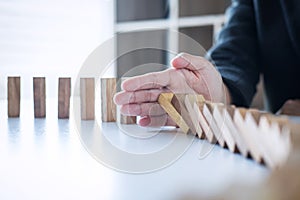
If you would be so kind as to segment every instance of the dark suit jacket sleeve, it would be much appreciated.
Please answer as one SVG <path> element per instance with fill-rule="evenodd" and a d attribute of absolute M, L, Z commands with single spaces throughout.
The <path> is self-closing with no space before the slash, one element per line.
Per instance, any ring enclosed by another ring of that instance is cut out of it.
<path fill-rule="evenodd" d="M 208 52 L 207 56 L 215 65 L 221 74 L 224 82 L 227 86 L 231 94 L 232 103 L 238 106 L 243 106 L 248 107 L 251 103 L 253 97 L 256 91 L 256 86 L 259 79 L 259 75 L 260 71 L 258 65 L 259 60 L 258 55 L 257 35 L 253 3 L 251 0 L 234 0 L 226 13 L 226 17 L 227 21 L 223 29 L 218 36 L 216 45 Z"/>

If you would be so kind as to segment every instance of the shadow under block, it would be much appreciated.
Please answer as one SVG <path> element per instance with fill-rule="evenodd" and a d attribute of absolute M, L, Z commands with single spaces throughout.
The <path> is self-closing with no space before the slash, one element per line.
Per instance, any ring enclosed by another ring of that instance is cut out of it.
<path fill-rule="evenodd" d="M 71 78 L 59 78 L 58 95 L 58 118 L 62 119 L 67 118 L 69 118 L 70 103 L 71 87 Z"/>
<path fill-rule="evenodd" d="M 184 133 L 188 133 L 189 129 L 189 127 L 186 123 L 183 118 L 178 112 L 172 104 L 171 102 L 174 95 L 173 93 L 163 93 L 159 95 L 158 101 L 160 105 L 166 112 L 170 117 L 180 128 Z"/>
<path fill-rule="evenodd" d="M 8 117 L 19 117 L 20 115 L 20 77 L 8 77 L 7 82 L 7 89 L 8 107 Z"/>
<path fill-rule="evenodd" d="M 80 81 L 80 91 L 81 109 L 81 119 L 84 120 L 94 120 L 95 116 L 95 79 L 93 78 L 81 78 Z"/>
<path fill-rule="evenodd" d="M 45 86 L 46 88 L 45 81 L 45 77 L 35 77 L 33 78 L 34 96 L 34 117 L 37 118 L 44 118 L 46 115 L 46 99 Z"/>
<path fill-rule="evenodd" d="M 114 96 L 116 93 L 116 78 L 101 78 L 101 107 L 102 121 L 105 122 L 116 122 L 116 106 L 114 102 L 113 101 Z"/>

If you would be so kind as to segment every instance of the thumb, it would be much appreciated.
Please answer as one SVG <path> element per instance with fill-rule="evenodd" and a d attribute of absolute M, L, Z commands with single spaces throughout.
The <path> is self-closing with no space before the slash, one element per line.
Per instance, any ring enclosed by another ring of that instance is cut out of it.
<path fill-rule="evenodd" d="M 181 53 L 176 56 L 176 57 L 172 59 L 171 64 L 174 68 L 179 69 L 186 69 L 191 70 L 193 71 L 202 69 L 206 67 L 208 62 L 205 58 L 198 56 L 194 56 L 190 54 L 186 53 Z"/>

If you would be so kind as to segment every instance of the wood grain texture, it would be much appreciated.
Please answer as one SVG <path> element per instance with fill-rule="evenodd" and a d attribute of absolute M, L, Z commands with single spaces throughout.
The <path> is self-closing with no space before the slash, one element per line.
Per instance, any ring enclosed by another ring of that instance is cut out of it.
<path fill-rule="evenodd" d="M 20 115 L 20 77 L 8 77 L 7 82 L 7 89 L 8 107 L 8 117 L 19 117 Z"/>
<path fill-rule="evenodd" d="M 69 118 L 70 103 L 71 89 L 71 78 L 59 78 L 58 93 L 58 118 L 62 119 L 67 118 Z"/>
<path fill-rule="evenodd" d="M 116 93 L 116 78 L 101 78 L 101 107 L 102 121 L 105 122 L 116 122 L 116 106 L 114 102 L 113 103 L 113 98 Z"/>
<path fill-rule="evenodd" d="M 182 117 L 177 111 L 173 105 L 171 103 L 172 99 L 174 95 L 173 93 L 163 93 L 159 95 L 158 101 L 160 105 L 166 112 L 170 117 L 180 128 L 184 133 L 188 133 L 189 129 L 188 125 L 186 123 Z"/>
<path fill-rule="evenodd" d="M 84 120 L 94 120 L 95 116 L 95 79 L 93 78 L 81 78 L 80 81 L 80 90 L 81 108 L 81 119 Z"/>
<path fill-rule="evenodd" d="M 33 79 L 34 97 L 34 117 L 37 118 L 42 118 L 46 117 L 46 88 L 45 77 L 34 77 Z"/>

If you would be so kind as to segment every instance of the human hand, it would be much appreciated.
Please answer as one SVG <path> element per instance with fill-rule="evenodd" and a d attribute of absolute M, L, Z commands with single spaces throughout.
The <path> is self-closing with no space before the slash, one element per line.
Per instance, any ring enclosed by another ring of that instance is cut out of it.
<path fill-rule="evenodd" d="M 115 95 L 114 100 L 117 105 L 121 105 L 121 113 L 125 115 L 141 116 L 139 123 L 142 126 L 152 126 L 175 125 L 173 122 L 159 105 L 157 101 L 160 93 L 164 92 L 183 93 L 192 93 L 201 94 L 208 100 L 215 102 L 226 102 L 226 98 L 227 90 L 218 71 L 214 68 L 212 64 L 203 57 L 195 56 L 185 53 L 181 53 L 174 58 L 171 63 L 173 67 L 164 71 L 150 73 L 143 75 L 130 78 L 124 81 L 122 85 L 123 90 Z"/>

